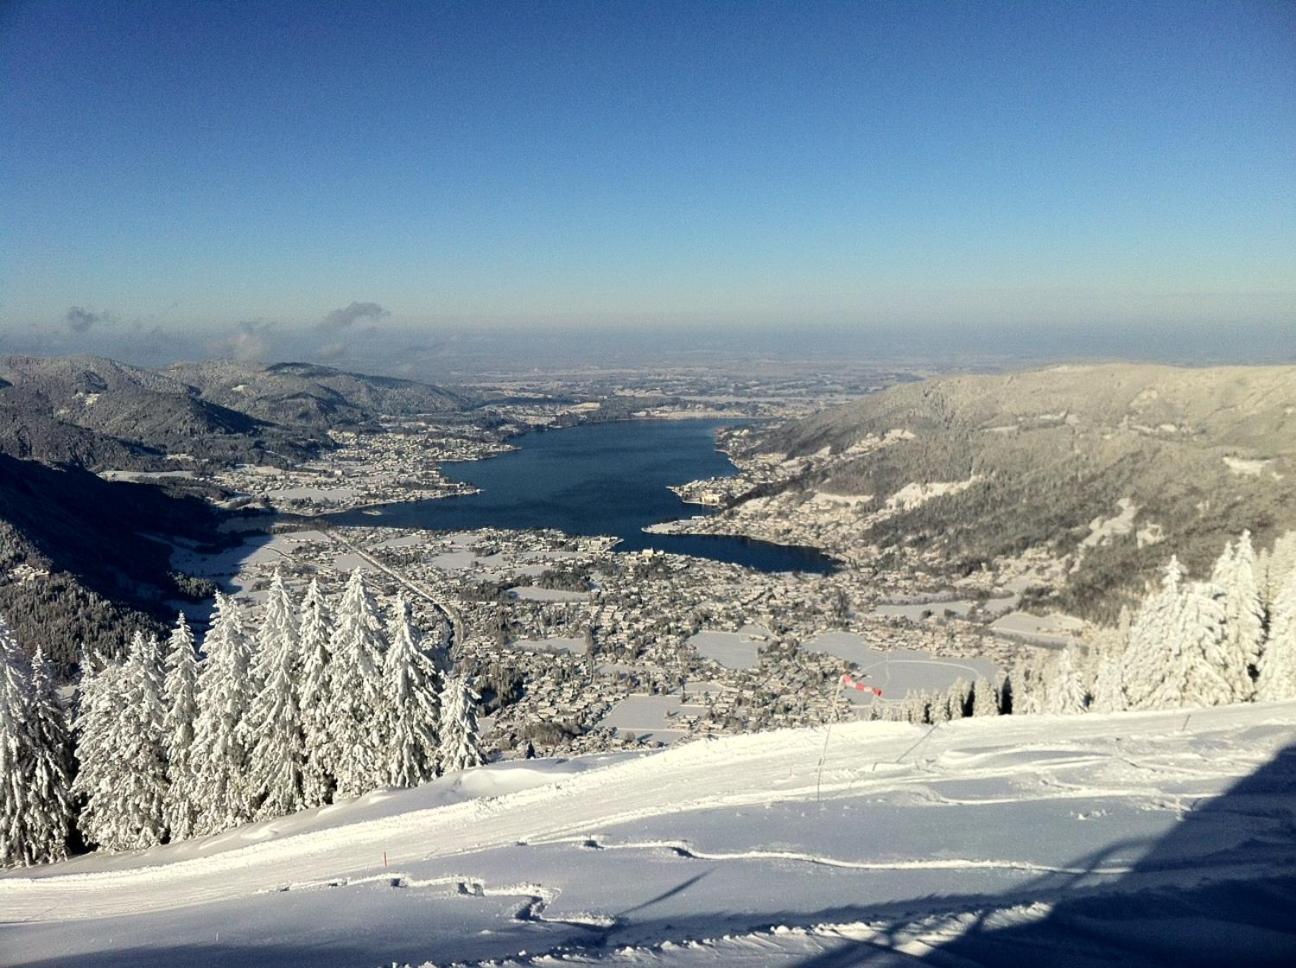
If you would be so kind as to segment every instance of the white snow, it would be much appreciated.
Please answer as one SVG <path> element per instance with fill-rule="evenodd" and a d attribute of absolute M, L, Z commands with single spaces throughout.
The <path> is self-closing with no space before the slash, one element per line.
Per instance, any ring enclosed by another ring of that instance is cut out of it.
<path fill-rule="evenodd" d="M 1095 517 L 1089 524 L 1090 533 L 1081 542 L 1081 548 L 1092 547 L 1108 543 L 1111 537 L 1126 535 L 1132 531 L 1134 520 L 1138 512 L 1138 507 L 1129 497 L 1119 499 L 1117 503 L 1119 512 L 1110 518 Z"/>
<path fill-rule="evenodd" d="M 669 744 L 685 737 L 688 732 L 682 725 L 672 725 L 672 721 L 678 716 L 701 716 L 707 711 L 704 705 L 690 704 L 679 691 L 668 694 L 632 694 L 617 702 L 599 723 L 599 726 L 614 728 L 620 733 L 644 737 L 649 741 Z M 695 688 L 690 690 L 695 696 L 699 690 Z"/>
<path fill-rule="evenodd" d="M 909 483 L 891 495 L 886 504 L 887 511 L 908 511 L 921 506 L 934 498 L 957 494 L 967 489 L 981 479 L 978 475 L 974 475 L 965 480 L 952 482 Z"/>
<path fill-rule="evenodd" d="M 1060 613 L 1050 613 L 1040 616 L 1023 611 L 1013 611 L 994 621 L 989 627 L 995 633 L 1033 643 L 1048 646 L 1063 646 L 1074 643 L 1085 623 L 1081 619 Z"/>
<path fill-rule="evenodd" d="M 475 962 L 534 965 L 607 963 L 655 966 L 902 964 L 934 953 L 946 964 L 1282 963 L 1296 948 L 1291 912 L 1296 866 L 1296 702 L 1143 713 L 962 720 L 932 728 L 877 721 L 692 742 L 655 755 L 500 764 L 179 845 L 117 856 L 93 856 L 0 876 L 0 958 L 8 965 L 361 965 Z"/>
<path fill-rule="evenodd" d="M 758 652 L 761 645 L 767 642 L 770 632 L 760 625 L 746 625 L 733 632 L 713 630 L 703 630 L 688 638 L 685 644 L 693 646 L 701 657 L 715 661 L 725 668 L 735 669 L 752 668 L 758 665 Z"/>
<path fill-rule="evenodd" d="M 854 507 L 858 505 L 866 505 L 873 501 L 874 495 L 849 495 L 815 490 L 812 494 L 809 502 L 815 505 L 826 507 Z"/>

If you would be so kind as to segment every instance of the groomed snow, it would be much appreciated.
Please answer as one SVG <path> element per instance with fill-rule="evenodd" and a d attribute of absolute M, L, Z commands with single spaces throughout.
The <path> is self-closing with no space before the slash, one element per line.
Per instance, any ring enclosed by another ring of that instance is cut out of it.
<path fill-rule="evenodd" d="M 508 964 L 797 965 L 897 964 L 925 956 L 940 964 L 1285 963 L 1296 950 L 1296 702 L 1153 713 L 963 720 L 933 728 L 877 722 L 698 741 L 652 755 L 498 764 L 406 791 L 381 791 L 359 801 L 141 854 L 86 858 L 0 877 L 0 961 L 12 965 L 388 965 L 498 959 Z"/>

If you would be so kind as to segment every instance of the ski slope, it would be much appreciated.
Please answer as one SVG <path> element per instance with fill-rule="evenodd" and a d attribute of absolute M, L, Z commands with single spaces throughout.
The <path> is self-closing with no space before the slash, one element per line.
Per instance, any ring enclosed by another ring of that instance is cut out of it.
<path fill-rule="evenodd" d="M 195 841 L 130 854 L 95 856 L 0 876 L 0 963 L 7 965 L 210 965 L 367 966 L 492 961 L 505 964 L 756 965 L 943 964 L 1288 963 L 1296 953 L 1296 702 L 1161 713 L 968 719 L 932 728 L 877 722 L 698 741 L 657 753 L 504 763 Z"/>

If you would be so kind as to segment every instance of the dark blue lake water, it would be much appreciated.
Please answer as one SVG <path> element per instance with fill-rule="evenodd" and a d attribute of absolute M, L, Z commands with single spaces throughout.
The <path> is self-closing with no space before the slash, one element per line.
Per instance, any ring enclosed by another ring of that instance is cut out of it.
<path fill-rule="evenodd" d="M 727 536 L 644 534 L 645 525 L 701 513 L 702 508 L 682 502 L 666 486 L 703 478 L 733 474 L 735 466 L 715 448 L 715 432 L 724 422 L 689 420 L 685 421 L 638 421 L 584 425 L 568 429 L 530 433 L 516 440 L 519 450 L 486 460 L 445 464 L 447 475 L 481 488 L 478 494 L 395 504 L 330 516 L 338 524 L 447 530 L 552 528 L 579 535 L 610 535 L 621 539 L 618 550 L 654 549 L 739 564 L 766 572 L 797 571 L 824 573 L 832 570 L 832 561 L 816 551 Z"/>

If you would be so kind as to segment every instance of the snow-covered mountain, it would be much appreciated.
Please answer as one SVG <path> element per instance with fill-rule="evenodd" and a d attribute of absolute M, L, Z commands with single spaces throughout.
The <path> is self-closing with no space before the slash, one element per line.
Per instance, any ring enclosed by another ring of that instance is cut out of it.
<path fill-rule="evenodd" d="M 1059 366 L 1004 374 L 952 375 L 894 386 L 845 405 L 749 435 L 738 449 L 753 454 L 790 458 L 785 468 L 802 468 L 754 493 L 825 494 L 854 498 L 829 552 L 868 546 L 908 548 L 956 577 L 1029 548 L 1069 561 L 1066 584 L 1053 604 L 1062 610 L 1111 623 L 1173 551 L 1190 570 L 1205 570 L 1226 541 L 1248 526 L 1261 546 L 1296 526 L 1296 491 L 1289 483 L 1296 470 L 1296 368 L 1290 366 L 1194 368 L 1129 364 Z M 1112 530 L 1121 513 L 1129 518 Z"/>
<path fill-rule="evenodd" d="M 145 852 L 86 857 L 0 876 L 0 961 L 7 965 L 377 965 L 501 961 L 512 964 L 757 965 L 943 964 L 1285 964 L 1296 951 L 1296 702 L 1149 713 L 963 720 L 932 727 L 873 722 L 700 741 L 663 752 L 553 761 L 514 761 L 454 774 L 413 790 L 377 792 L 358 800 Z"/>

